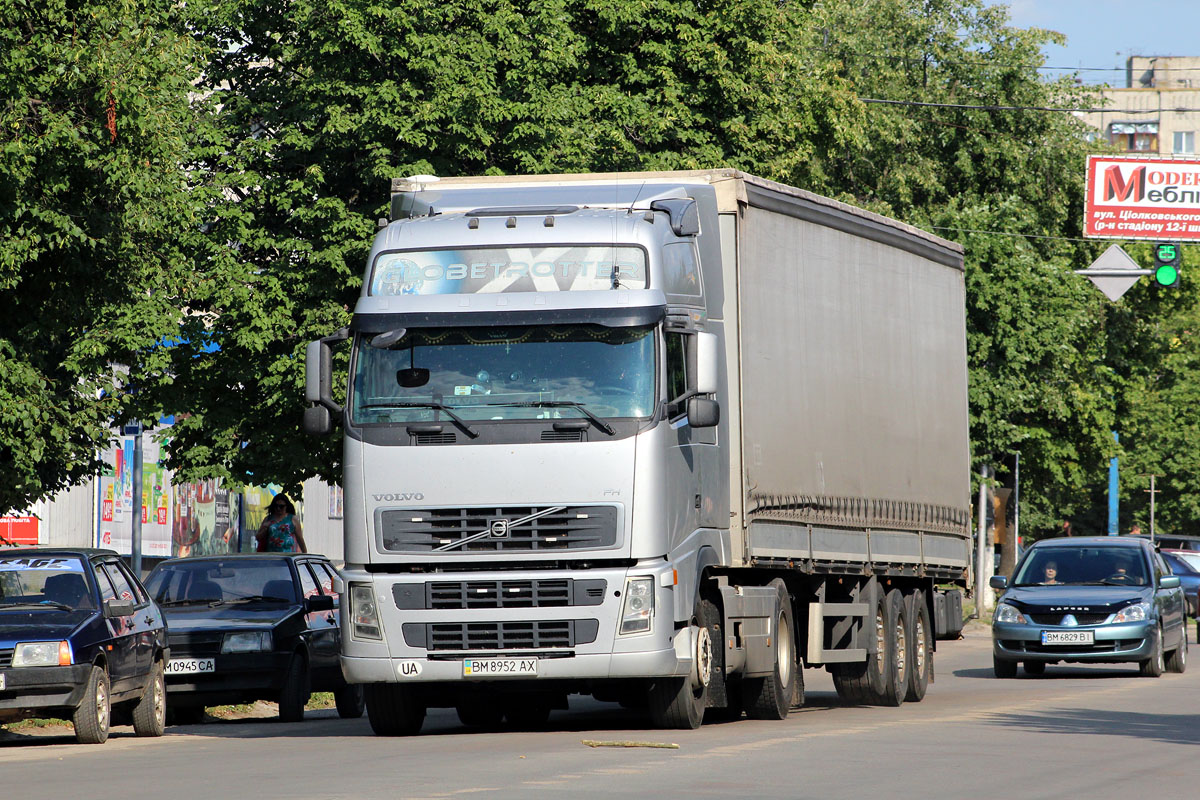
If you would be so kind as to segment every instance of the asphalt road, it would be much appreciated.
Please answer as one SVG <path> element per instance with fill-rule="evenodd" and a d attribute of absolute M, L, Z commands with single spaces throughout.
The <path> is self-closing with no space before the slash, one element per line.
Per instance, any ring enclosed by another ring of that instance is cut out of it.
<path fill-rule="evenodd" d="M 809 702 L 783 722 L 742 721 L 707 725 L 697 731 L 651 730 L 636 713 L 574 697 L 570 711 L 555 711 L 547 731 L 480 733 L 463 728 L 452 711 L 432 711 L 421 737 L 388 739 L 372 736 L 367 720 L 339 720 L 333 711 L 310 712 L 304 723 L 287 725 L 271 719 L 243 719 L 172 728 L 161 739 L 137 739 L 130 728 L 117 728 L 105 746 L 77 746 L 69 736 L 21 733 L 0 735 L 0 781 L 23 796 L 62 797 L 281 798 L 419 798 L 636 797 L 921 798 L 1130 798 L 1195 796 L 1200 778 L 1200 686 L 1200 659 L 1187 674 L 1140 678 L 1135 667 L 1050 667 L 1043 678 L 993 679 L 987 629 L 970 629 L 963 641 L 938 643 L 935 681 L 924 701 L 895 709 L 842 706 L 823 670 L 805 670 Z M 679 744 L 679 749 L 588 747 L 582 740 L 619 740 Z"/>

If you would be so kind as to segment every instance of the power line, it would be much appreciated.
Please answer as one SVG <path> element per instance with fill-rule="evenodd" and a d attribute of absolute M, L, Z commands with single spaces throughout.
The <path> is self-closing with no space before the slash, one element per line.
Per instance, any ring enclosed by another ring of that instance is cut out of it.
<path fill-rule="evenodd" d="M 1127 109 L 1099 108 L 1072 108 L 1025 106 L 987 105 L 955 104 L 869 98 L 858 98 L 862 103 L 923 107 L 1002 111 L 1047 111 L 1081 113 L 1101 113 L 1133 115 L 1137 114 L 1192 113 L 1200 112 L 1200 108 Z"/>

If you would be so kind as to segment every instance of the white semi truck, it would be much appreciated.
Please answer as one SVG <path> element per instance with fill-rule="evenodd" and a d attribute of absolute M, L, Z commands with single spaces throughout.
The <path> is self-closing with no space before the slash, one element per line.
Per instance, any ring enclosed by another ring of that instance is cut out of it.
<path fill-rule="evenodd" d="M 969 467 L 963 255 L 959 246 L 899 222 L 811 193 L 732 170 L 395 180 L 390 220 L 381 220 L 350 327 L 308 346 L 305 429 L 328 434 L 335 414 L 344 430 L 345 568 L 341 666 L 348 681 L 364 684 L 370 723 L 378 735 L 416 734 L 429 707 L 453 707 L 469 725 L 538 724 L 573 693 L 645 708 L 659 727 L 696 728 L 708 716 L 782 719 L 803 697 L 803 668 L 826 668 L 842 696 L 859 703 L 893 705 L 922 698 L 932 677 L 935 639 L 958 632 L 969 551 Z M 351 340 L 344 405 L 332 393 L 331 346 Z"/>

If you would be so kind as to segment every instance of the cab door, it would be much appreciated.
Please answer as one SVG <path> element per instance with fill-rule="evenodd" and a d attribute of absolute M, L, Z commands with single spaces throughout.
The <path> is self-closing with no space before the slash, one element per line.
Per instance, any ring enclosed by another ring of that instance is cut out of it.
<path fill-rule="evenodd" d="M 1154 552 L 1152 559 L 1154 567 L 1156 591 L 1156 601 L 1159 605 L 1164 634 L 1164 647 L 1169 651 L 1182 644 L 1182 639 L 1186 637 L 1186 605 L 1181 588 L 1165 589 L 1161 588 L 1161 578 L 1173 574 L 1160 553 Z M 1178 628 L 1178 636 L 1173 634 Z"/>

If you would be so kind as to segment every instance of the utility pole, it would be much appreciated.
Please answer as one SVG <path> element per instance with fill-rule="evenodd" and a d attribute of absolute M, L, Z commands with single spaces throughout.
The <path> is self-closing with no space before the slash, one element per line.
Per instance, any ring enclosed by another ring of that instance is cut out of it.
<path fill-rule="evenodd" d="M 978 618 L 982 619 L 986 606 L 985 595 L 988 590 L 988 586 L 986 577 L 985 558 L 989 556 L 987 552 L 987 520 L 988 487 L 987 480 L 990 469 L 985 465 L 980 468 L 981 483 L 980 483 L 978 500 L 975 584 L 975 596 L 976 614 Z"/>
<path fill-rule="evenodd" d="M 1157 476 L 1154 474 L 1149 474 L 1150 482 L 1150 487 L 1147 491 L 1150 495 L 1150 538 L 1152 545 L 1155 543 L 1155 503 L 1157 490 L 1155 482 Z"/>

